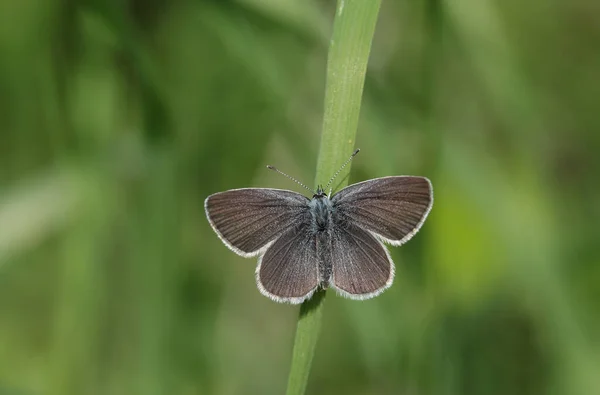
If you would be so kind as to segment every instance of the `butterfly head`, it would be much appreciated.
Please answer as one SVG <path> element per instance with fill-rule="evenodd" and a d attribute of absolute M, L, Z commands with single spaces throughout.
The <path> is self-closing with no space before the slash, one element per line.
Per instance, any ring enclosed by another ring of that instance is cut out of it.
<path fill-rule="evenodd" d="M 318 189 L 314 192 L 317 192 L 313 195 L 313 199 L 318 198 L 322 198 L 327 197 L 327 195 L 324 190 L 322 186 L 320 185 L 316 188 Z"/>

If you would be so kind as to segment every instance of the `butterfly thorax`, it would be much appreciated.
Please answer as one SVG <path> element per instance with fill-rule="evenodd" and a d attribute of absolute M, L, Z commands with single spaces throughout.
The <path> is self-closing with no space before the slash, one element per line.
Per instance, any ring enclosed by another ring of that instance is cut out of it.
<path fill-rule="evenodd" d="M 332 209 L 333 209 L 332 202 L 325 193 L 319 193 L 315 194 L 309 204 L 310 210 L 312 217 L 312 227 L 317 231 L 322 232 L 327 230 L 330 225 Z"/>

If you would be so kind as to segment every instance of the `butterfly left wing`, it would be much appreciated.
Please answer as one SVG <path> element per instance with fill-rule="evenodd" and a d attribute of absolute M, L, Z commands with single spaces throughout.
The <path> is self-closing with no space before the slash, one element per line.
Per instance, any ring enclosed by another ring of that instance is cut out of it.
<path fill-rule="evenodd" d="M 348 222 L 374 233 L 383 241 L 397 246 L 406 242 L 420 229 L 432 207 L 433 201 L 433 192 L 431 183 L 426 177 L 404 176 L 392 176 L 369 180 L 352 185 L 343 189 L 332 197 L 332 202 L 336 215 L 340 220 Z"/>
<path fill-rule="evenodd" d="M 205 211 L 210 225 L 227 247 L 241 256 L 249 257 L 261 254 L 274 241 L 292 227 L 295 223 L 309 215 L 308 208 L 309 199 L 302 195 L 291 191 L 265 188 L 243 188 L 217 193 L 209 196 L 205 201 Z"/>
<path fill-rule="evenodd" d="M 334 220 L 335 225 L 332 231 L 330 248 L 328 252 L 332 270 L 329 283 L 340 295 L 353 299 L 363 300 L 376 296 L 392 285 L 394 274 L 394 264 L 385 246 L 371 233 L 359 227 L 347 222 L 338 222 Z"/>

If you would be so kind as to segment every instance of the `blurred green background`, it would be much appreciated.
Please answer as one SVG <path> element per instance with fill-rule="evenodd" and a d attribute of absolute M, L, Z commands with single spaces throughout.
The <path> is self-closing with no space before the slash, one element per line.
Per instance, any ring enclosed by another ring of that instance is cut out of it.
<path fill-rule="evenodd" d="M 331 0 L 125 0 L 0 1 L 0 395 L 102 394 L 282 394 L 285 389 L 298 307 L 277 304 L 260 295 L 254 284 L 255 260 L 241 259 L 222 245 L 205 220 L 203 201 L 208 194 L 232 188 L 259 186 L 302 190 L 263 166 L 271 163 L 309 184 L 313 182 L 321 126 L 327 50 L 336 4 Z M 330 291 L 308 389 L 309 394 L 600 394 L 600 182 L 600 5 L 593 1 L 384 0 L 372 49 L 357 140 L 362 152 L 353 163 L 351 182 L 389 175 L 425 175 L 433 181 L 436 201 L 422 231 L 406 246 L 391 249 L 398 269 L 394 286 L 378 298 L 363 302 L 344 300 Z"/>

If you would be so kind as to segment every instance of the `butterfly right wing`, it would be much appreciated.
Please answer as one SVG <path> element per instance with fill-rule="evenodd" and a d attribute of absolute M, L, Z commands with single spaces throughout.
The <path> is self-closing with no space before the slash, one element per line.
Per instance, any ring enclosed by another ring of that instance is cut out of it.
<path fill-rule="evenodd" d="M 205 201 L 205 210 L 207 218 L 212 228 L 227 247 L 241 256 L 248 257 L 259 255 L 267 249 L 270 244 L 309 214 L 308 198 L 300 194 L 290 191 L 265 188 L 243 188 L 217 193 L 209 196 Z"/>
<path fill-rule="evenodd" d="M 256 271 L 256 279 L 259 290 L 264 295 L 278 302 L 297 304 L 311 297 L 320 284 L 318 265 L 318 259 L 316 235 L 311 229 L 310 214 L 303 221 L 299 221 L 297 225 L 291 228 L 273 243 L 260 258 Z"/>

